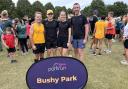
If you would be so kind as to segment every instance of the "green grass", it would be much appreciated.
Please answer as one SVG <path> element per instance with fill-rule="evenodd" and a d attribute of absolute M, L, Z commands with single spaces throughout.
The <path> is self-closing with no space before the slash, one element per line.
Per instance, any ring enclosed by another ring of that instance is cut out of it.
<path fill-rule="evenodd" d="M 89 53 L 89 47 L 90 43 L 88 43 L 86 48 L 85 50 L 87 57 L 86 55 L 86 59 L 84 62 L 88 70 L 89 75 L 89 79 L 87 85 L 85 89 L 127 89 L 128 87 L 128 66 L 125 66 L 120 64 L 120 60 L 124 58 L 122 54 L 123 54 L 123 46 L 121 43 L 116 42 L 113 46 L 113 50 L 112 54 L 108 54 L 110 55 L 104 53 L 102 56 L 94 56 Z M 16 57 L 18 61 L 18 63 L 14 64 L 10 64 L 10 63 L 6 56 L 6 51 L 2 53 L 0 53 L 0 89 L 28 89 L 26 85 L 26 79 L 25 81 L 26 73 L 27 71 L 30 66 L 33 62 L 32 58 L 34 57 L 31 51 L 27 56 L 21 56 L 20 52 L 17 52 L 17 56 Z"/>

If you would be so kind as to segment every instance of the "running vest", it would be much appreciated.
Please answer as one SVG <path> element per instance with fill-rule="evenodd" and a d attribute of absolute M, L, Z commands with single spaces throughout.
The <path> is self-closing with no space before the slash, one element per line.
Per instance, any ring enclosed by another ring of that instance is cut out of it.
<path fill-rule="evenodd" d="M 33 26 L 33 40 L 34 44 L 40 44 L 45 43 L 44 29 L 44 25 L 42 24 L 38 25 L 40 24 L 34 23 Z"/>
<path fill-rule="evenodd" d="M 103 20 L 96 22 L 95 27 L 96 32 L 95 35 L 96 38 L 100 39 L 104 38 L 105 33 L 104 35 L 105 31 L 106 25 L 105 21 L 101 21 Z"/>
<path fill-rule="evenodd" d="M 107 28 L 111 28 L 110 27 L 114 26 L 114 27 L 114 28 L 110 29 L 107 30 L 106 33 L 106 34 L 110 34 L 115 35 L 115 27 L 114 25 L 115 25 L 115 24 L 114 20 L 110 20 L 112 21 L 107 21 Z"/>

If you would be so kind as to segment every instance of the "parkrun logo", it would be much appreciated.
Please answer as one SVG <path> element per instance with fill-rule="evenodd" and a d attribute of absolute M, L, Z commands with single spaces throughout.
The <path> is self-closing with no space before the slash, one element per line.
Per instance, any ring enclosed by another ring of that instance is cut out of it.
<path fill-rule="evenodd" d="M 52 67 L 48 68 L 48 72 L 63 71 L 67 69 L 67 67 L 65 63 L 54 63 Z"/>
<path fill-rule="evenodd" d="M 65 88 L 70 89 L 84 89 L 85 86 L 87 82 L 88 76 L 88 74 L 86 68 L 82 62 L 81 62 L 77 59 L 69 57 L 49 57 L 51 58 L 46 58 L 46 60 L 41 60 L 41 61 L 37 63 L 32 65 L 29 69 L 26 76 L 26 82 L 29 88 L 30 89 L 67 89 Z M 77 65 L 77 69 L 76 67 Z"/>

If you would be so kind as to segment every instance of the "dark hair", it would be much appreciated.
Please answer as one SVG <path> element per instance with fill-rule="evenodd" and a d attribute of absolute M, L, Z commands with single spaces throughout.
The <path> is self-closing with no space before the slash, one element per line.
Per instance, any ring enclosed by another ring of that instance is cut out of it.
<path fill-rule="evenodd" d="M 59 14 L 60 16 L 61 12 L 65 12 L 65 13 L 67 17 L 67 12 L 65 10 L 61 10 Z"/>
<path fill-rule="evenodd" d="M 25 25 L 25 22 L 28 20 L 24 19 L 21 19 L 20 22 L 21 24 Z"/>
<path fill-rule="evenodd" d="M 98 15 L 98 10 L 94 9 L 96 10 L 93 10 L 93 15 Z"/>
<path fill-rule="evenodd" d="M 35 20 L 33 16 L 29 21 L 30 26 L 34 20 Z"/>
<path fill-rule="evenodd" d="M 102 15 L 101 20 L 105 20 L 105 18 L 107 17 L 103 16 Z"/>
<path fill-rule="evenodd" d="M 74 5 L 81 5 L 78 3 L 74 3 Z"/>
<path fill-rule="evenodd" d="M 60 11 L 59 15 L 60 17 L 61 12 L 65 12 L 66 16 L 66 21 L 68 19 L 68 15 L 66 11 L 65 10 L 61 10 L 63 11 Z"/>

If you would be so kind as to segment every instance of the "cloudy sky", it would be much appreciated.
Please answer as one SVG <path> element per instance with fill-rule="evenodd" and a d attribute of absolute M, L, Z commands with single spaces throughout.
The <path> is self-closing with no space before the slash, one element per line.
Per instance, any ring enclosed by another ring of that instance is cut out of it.
<path fill-rule="evenodd" d="M 43 2 L 43 6 L 44 5 L 49 2 L 50 2 L 55 6 L 66 6 L 68 8 L 72 8 L 72 5 L 76 2 L 80 3 L 81 7 L 84 8 L 86 6 L 91 5 L 89 4 L 93 1 L 91 0 L 37 0 L 40 1 L 42 4 Z M 106 3 L 104 4 L 112 4 L 117 1 L 122 1 L 126 3 L 128 3 L 128 0 L 102 0 Z M 38 1 L 36 0 L 29 0 L 32 4 L 34 1 Z M 11 0 L 16 3 L 17 3 L 18 0 Z"/>

